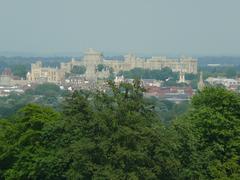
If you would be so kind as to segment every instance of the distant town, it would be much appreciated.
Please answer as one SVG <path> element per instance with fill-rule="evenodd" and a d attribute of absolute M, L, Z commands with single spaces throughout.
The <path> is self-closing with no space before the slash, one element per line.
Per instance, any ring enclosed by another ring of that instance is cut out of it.
<path fill-rule="evenodd" d="M 55 67 L 45 67 L 41 61 L 38 61 L 31 64 L 30 71 L 26 73 L 25 77 L 20 77 L 13 75 L 12 71 L 9 67 L 4 68 L 0 77 L 0 96 L 7 96 L 13 92 L 19 94 L 23 93 L 28 89 L 30 89 L 38 84 L 51 83 L 58 85 L 61 89 L 71 91 L 83 89 L 86 90 L 97 90 L 106 91 L 108 87 L 106 82 L 111 79 L 115 84 L 119 84 L 123 82 L 132 82 L 134 78 L 139 78 L 146 91 L 144 96 L 152 96 L 176 102 L 188 100 L 192 97 L 197 90 L 202 88 L 206 85 L 223 86 L 230 90 L 237 91 L 240 84 L 240 80 L 236 75 L 236 78 L 230 78 L 222 76 L 216 77 L 209 76 L 204 79 L 204 75 L 202 71 L 200 72 L 198 68 L 198 59 L 190 57 L 170 58 L 159 56 L 160 57 L 140 58 L 133 54 L 126 55 L 122 60 L 116 59 L 105 59 L 103 54 L 93 49 L 88 49 L 84 54 L 83 58 L 78 60 L 73 58 L 68 62 L 60 62 L 60 65 Z M 208 64 L 208 67 L 219 67 L 221 64 Z M 143 72 L 142 74 L 138 72 Z"/>

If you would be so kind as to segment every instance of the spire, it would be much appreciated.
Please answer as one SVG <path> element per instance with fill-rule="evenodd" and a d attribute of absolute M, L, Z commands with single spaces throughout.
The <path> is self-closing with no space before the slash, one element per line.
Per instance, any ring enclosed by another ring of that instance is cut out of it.
<path fill-rule="evenodd" d="M 185 73 L 181 70 L 179 75 L 179 79 L 178 83 L 185 83 Z"/>
<path fill-rule="evenodd" d="M 183 70 L 183 65 L 182 64 L 180 65 L 181 67 L 179 74 L 179 79 L 178 83 L 186 83 L 185 78 L 185 74 Z"/>
<path fill-rule="evenodd" d="M 198 89 L 201 90 L 205 87 L 205 85 L 203 79 L 203 74 L 201 70 L 200 75 L 200 76 L 198 84 Z"/>

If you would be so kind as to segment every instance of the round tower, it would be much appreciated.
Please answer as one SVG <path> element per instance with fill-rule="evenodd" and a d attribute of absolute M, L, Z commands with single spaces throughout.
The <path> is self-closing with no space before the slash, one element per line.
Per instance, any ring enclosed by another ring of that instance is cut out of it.
<path fill-rule="evenodd" d="M 83 60 L 84 64 L 86 68 L 86 79 L 89 80 L 95 80 L 97 79 L 96 75 L 96 71 L 97 65 L 103 63 L 103 57 L 102 53 L 99 52 L 93 49 L 88 49 L 85 53 Z"/>

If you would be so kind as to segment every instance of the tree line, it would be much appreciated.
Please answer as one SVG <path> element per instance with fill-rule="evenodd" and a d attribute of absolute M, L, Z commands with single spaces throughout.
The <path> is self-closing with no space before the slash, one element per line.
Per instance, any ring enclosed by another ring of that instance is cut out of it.
<path fill-rule="evenodd" d="M 139 81 L 135 80 L 133 85 L 123 83 L 117 87 L 112 82 L 108 83 L 111 89 L 108 93 L 98 92 L 97 93 L 77 91 L 68 96 L 62 104 L 61 110 L 57 111 L 49 107 L 33 104 L 27 105 L 8 118 L 0 120 L 0 179 L 7 179 L 238 179 L 240 175 L 240 95 L 221 88 L 207 87 L 193 97 L 189 110 L 185 115 L 178 117 L 167 126 L 163 123 L 153 104 L 143 97 L 144 90 L 141 86 Z"/>

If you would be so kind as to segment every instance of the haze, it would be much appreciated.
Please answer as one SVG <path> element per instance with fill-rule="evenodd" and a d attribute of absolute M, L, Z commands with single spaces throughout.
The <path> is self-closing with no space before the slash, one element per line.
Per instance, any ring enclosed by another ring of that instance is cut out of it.
<path fill-rule="evenodd" d="M 199 1 L 195 0 L 37 0 L 0 0 L 0 52 L 41 53 L 45 54 L 62 53 L 81 52 L 90 47 L 109 53 L 119 53 L 132 52 L 146 54 L 164 54 L 211 55 L 240 55 L 240 22 L 239 24 L 240 13 L 239 9 L 240 5 L 240 0 L 203 0 Z"/>

